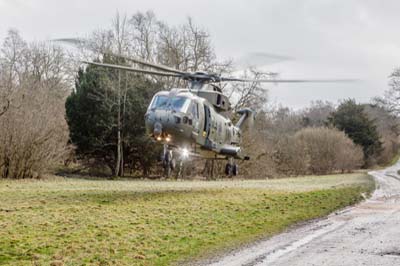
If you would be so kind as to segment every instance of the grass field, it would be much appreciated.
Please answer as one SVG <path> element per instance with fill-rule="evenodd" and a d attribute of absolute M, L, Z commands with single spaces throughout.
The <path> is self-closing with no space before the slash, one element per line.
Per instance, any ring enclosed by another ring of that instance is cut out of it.
<path fill-rule="evenodd" d="M 373 181 L 365 174 L 357 174 L 256 181 L 213 181 L 209 182 L 193 181 L 112 181 L 73 179 L 67 179 L 47 181 L 0 181 L 0 265 L 168 265 L 199 257 L 229 247 L 238 245 L 279 232 L 297 222 L 325 215 L 337 209 L 354 203 L 362 199 L 361 194 L 370 192 L 374 186 Z"/>

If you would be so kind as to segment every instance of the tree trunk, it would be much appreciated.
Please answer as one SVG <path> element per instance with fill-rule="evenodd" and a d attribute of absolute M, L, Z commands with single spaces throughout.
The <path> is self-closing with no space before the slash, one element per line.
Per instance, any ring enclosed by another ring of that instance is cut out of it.
<path fill-rule="evenodd" d="M 120 129 L 121 127 L 121 132 L 125 123 L 124 118 L 125 118 L 126 108 L 127 89 L 127 73 L 125 70 L 125 83 L 123 97 L 123 101 L 122 105 L 123 105 L 122 109 L 121 124 Z M 120 172 L 120 176 L 124 176 L 124 136 L 122 131 L 121 134 L 121 142 L 120 149 L 121 159 Z M 119 87 L 121 87 L 120 80 L 119 82 Z M 120 71 L 119 73 L 119 80 L 120 78 Z"/>
<path fill-rule="evenodd" d="M 122 146 L 121 137 L 121 103 L 120 83 L 121 79 L 120 74 L 120 70 L 118 70 L 118 94 L 117 98 L 118 103 L 117 122 L 117 151 L 116 168 L 115 173 L 116 171 L 116 176 L 121 176 L 121 161 L 122 157 L 121 150 Z"/>

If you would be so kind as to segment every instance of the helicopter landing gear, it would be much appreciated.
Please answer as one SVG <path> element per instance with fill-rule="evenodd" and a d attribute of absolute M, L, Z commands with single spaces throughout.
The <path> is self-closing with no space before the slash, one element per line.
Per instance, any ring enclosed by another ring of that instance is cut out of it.
<path fill-rule="evenodd" d="M 177 174 L 176 177 L 177 179 L 185 177 L 184 176 L 184 164 L 183 160 L 180 160 L 178 166 Z"/>
<path fill-rule="evenodd" d="M 233 160 L 233 158 L 229 158 L 228 161 L 228 162 L 225 167 L 225 174 L 230 177 L 235 176 L 237 176 L 239 172 L 239 167 Z"/>
<path fill-rule="evenodd" d="M 173 158 L 173 153 L 171 149 L 168 149 L 168 145 L 164 144 L 164 149 L 162 159 L 162 164 L 164 171 L 164 176 L 168 178 L 170 177 L 173 170 L 175 169 L 176 165 L 176 161 L 174 157 Z"/>

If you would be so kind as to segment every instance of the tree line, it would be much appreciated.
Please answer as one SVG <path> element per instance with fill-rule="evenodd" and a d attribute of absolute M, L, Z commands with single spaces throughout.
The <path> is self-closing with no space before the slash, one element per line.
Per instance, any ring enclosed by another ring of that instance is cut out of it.
<path fill-rule="evenodd" d="M 113 70 L 79 65 L 81 59 L 128 65 L 124 59 L 115 55 L 132 56 L 186 71 L 204 70 L 216 73 L 230 74 L 236 67 L 231 61 L 218 61 L 209 33 L 189 18 L 180 25 L 172 26 L 161 21 L 151 12 L 139 12 L 129 17 L 116 14 L 109 28 L 97 30 L 76 42 L 78 49 L 67 50 L 53 43 L 42 42 L 28 43 L 14 30 L 10 30 L 1 47 L 0 60 L 0 178 L 32 178 L 41 176 L 60 164 L 77 164 L 92 169 L 98 169 L 111 176 L 145 176 L 157 174 L 160 147 L 144 135 L 144 114 L 153 94 L 159 90 L 185 86 L 185 81 L 169 78 L 152 77 Z M 255 108 L 258 113 L 255 123 L 245 132 L 244 149 L 250 153 L 251 161 L 242 163 L 242 177 L 255 178 L 275 177 L 286 175 L 321 174 L 350 171 L 359 168 L 388 163 L 398 152 L 399 147 L 398 110 L 399 70 L 395 70 L 390 79 L 390 92 L 368 104 L 360 104 L 349 98 L 337 104 L 319 101 L 304 109 L 296 112 L 286 107 L 269 107 L 266 88 L 257 82 L 232 84 L 224 87 L 224 92 L 232 97 L 235 110 L 245 107 Z M 186 166 L 186 175 L 197 175 L 202 171 L 204 175 L 210 175 L 209 162 L 193 161 Z M 255 69 L 243 71 L 243 77 L 261 77 L 267 74 Z M 225 114 L 234 120 L 237 119 L 234 112 Z M 223 167 L 216 163 L 212 168 Z M 211 174 L 218 171 L 211 168 Z"/>
<path fill-rule="evenodd" d="M 375 104 L 360 104 L 351 99 L 341 101 L 337 106 L 329 102 L 319 101 L 312 103 L 310 107 L 296 112 L 284 107 L 280 107 L 270 111 L 264 116 L 256 120 L 256 128 L 255 133 L 249 135 L 245 143 L 257 161 L 244 162 L 242 168 L 246 175 L 256 178 L 264 170 L 264 176 L 273 177 L 284 175 L 325 174 L 340 172 L 347 172 L 362 168 L 368 168 L 377 165 L 386 165 L 397 155 L 400 147 L 399 138 L 399 119 L 382 107 Z"/>

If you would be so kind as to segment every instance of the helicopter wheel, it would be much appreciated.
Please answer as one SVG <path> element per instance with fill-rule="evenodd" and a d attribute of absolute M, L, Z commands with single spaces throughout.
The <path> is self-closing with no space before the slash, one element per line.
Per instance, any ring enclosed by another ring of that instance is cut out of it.
<path fill-rule="evenodd" d="M 172 172 L 175 168 L 176 166 L 176 162 L 171 151 L 168 151 L 163 154 L 165 154 L 163 157 L 163 161 L 164 175 L 168 178 L 170 177 Z"/>
<path fill-rule="evenodd" d="M 225 174 L 230 177 L 235 176 L 237 176 L 239 172 L 239 167 L 233 160 L 233 158 L 229 158 L 228 161 L 228 162 L 225 167 Z"/>
<path fill-rule="evenodd" d="M 232 169 L 233 171 L 232 166 L 230 163 L 227 163 L 225 167 L 225 174 L 228 176 L 232 176 Z"/>

